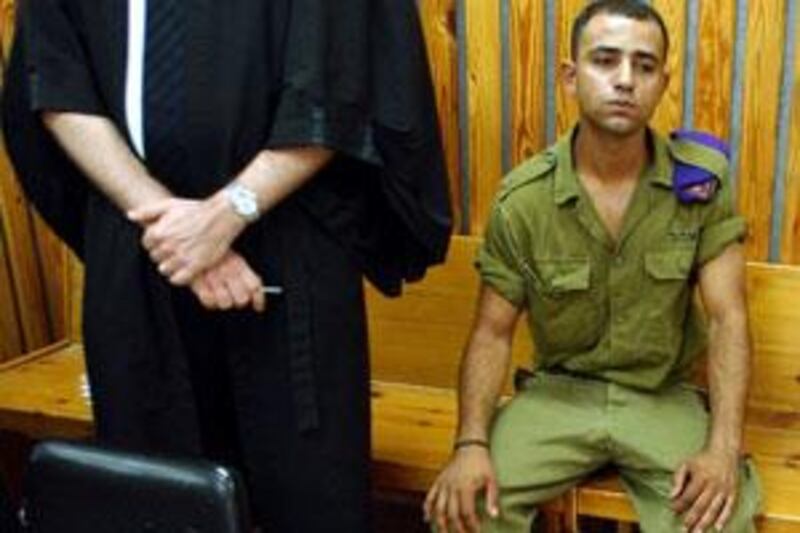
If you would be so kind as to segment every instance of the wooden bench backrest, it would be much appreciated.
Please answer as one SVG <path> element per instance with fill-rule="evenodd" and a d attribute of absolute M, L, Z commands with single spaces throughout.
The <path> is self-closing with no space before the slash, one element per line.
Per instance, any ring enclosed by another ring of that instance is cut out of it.
<path fill-rule="evenodd" d="M 84 274 L 82 265 L 78 259 L 70 252 L 64 275 L 64 285 L 68 293 L 68 297 L 64 299 L 64 316 L 66 321 L 65 328 L 69 341 L 81 342 L 82 338 L 82 295 Z"/>
<path fill-rule="evenodd" d="M 422 282 L 407 286 L 404 297 L 397 299 L 385 299 L 369 286 L 366 291 L 369 320 L 373 377 L 379 380 L 451 388 L 456 385 L 458 362 L 472 322 L 478 288 L 478 279 L 472 263 L 480 240 L 474 237 L 454 236 L 447 263 L 432 269 Z M 747 267 L 748 281 L 748 299 L 754 348 L 753 379 L 750 404 L 786 413 L 800 413 L 800 268 L 749 262 Z M 71 340 L 80 340 L 80 298 L 82 282 L 82 268 L 74 258 L 69 262 L 68 275 L 70 291 L 67 301 L 68 330 Z M 514 342 L 514 363 L 519 366 L 530 366 L 533 354 L 532 342 L 522 318 Z"/>
<path fill-rule="evenodd" d="M 446 264 L 430 269 L 424 281 L 406 286 L 402 298 L 386 299 L 370 286 L 366 289 L 373 377 L 380 380 L 450 388 L 456 386 L 458 364 L 473 321 L 479 285 L 473 262 L 480 242 L 479 238 L 453 236 Z M 530 367 L 533 353 L 531 338 L 523 316 L 520 321 L 513 344 L 513 357 L 516 365 Z"/>
<path fill-rule="evenodd" d="M 458 361 L 472 321 L 479 281 L 472 265 L 480 238 L 455 236 L 452 243 L 447 263 L 431 270 L 424 281 L 407 287 L 404 297 L 392 300 L 385 299 L 370 288 L 367 292 L 374 377 L 382 380 L 407 382 L 433 386 L 452 387 L 456 382 Z M 748 296 L 754 352 L 753 381 L 750 403 L 764 408 L 769 407 L 787 413 L 800 413 L 800 268 L 759 263 L 747 263 Z M 514 360 L 516 365 L 529 365 L 534 352 L 526 325 L 521 321 L 514 344 Z"/>

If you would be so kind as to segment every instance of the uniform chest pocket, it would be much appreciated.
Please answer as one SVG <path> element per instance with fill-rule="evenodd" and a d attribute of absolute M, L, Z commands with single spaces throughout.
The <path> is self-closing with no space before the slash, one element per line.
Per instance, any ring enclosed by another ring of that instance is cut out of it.
<path fill-rule="evenodd" d="M 557 298 L 578 291 L 584 291 L 590 289 L 590 263 L 588 259 L 537 259 L 535 267 L 537 272 L 533 277 L 538 289 L 545 295 Z"/>
<path fill-rule="evenodd" d="M 638 333 L 642 353 L 655 360 L 662 361 L 675 357 L 680 351 L 683 340 L 683 326 L 686 322 L 686 315 L 689 309 L 691 292 L 693 267 L 695 254 L 692 249 L 673 249 L 647 252 L 644 257 L 645 269 L 645 278 L 643 288 L 645 306 L 640 314 L 640 325 Z"/>
<path fill-rule="evenodd" d="M 533 292 L 530 297 L 532 318 L 537 345 L 544 352 L 571 351 L 583 349 L 596 343 L 603 321 L 602 306 L 598 305 L 596 291 L 592 290 L 591 263 L 588 258 L 542 259 L 536 258 L 535 263 L 535 272 L 532 272 Z"/>
<path fill-rule="evenodd" d="M 645 269 L 651 278 L 662 281 L 668 281 L 672 280 L 677 281 L 688 279 L 691 274 L 695 255 L 693 250 L 669 250 L 665 251 L 660 251 L 650 252 L 645 255 Z"/>

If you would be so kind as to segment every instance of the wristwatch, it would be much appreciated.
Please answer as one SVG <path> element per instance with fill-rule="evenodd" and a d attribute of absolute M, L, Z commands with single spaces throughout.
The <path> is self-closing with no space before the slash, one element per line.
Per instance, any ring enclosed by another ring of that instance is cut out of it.
<path fill-rule="evenodd" d="M 258 219 L 260 215 L 258 206 L 257 197 L 254 191 L 240 184 L 235 183 L 228 186 L 223 190 L 224 195 L 230 203 L 235 212 L 249 223 Z"/>

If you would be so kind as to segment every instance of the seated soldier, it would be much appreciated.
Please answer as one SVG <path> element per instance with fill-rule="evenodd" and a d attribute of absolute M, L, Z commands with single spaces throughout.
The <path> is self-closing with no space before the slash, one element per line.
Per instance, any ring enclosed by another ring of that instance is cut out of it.
<path fill-rule="evenodd" d="M 618 469 L 646 532 L 725 530 L 736 533 L 751 531 L 759 500 L 757 477 L 751 464 L 742 458 L 742 429 L 750 360 L 742 245 L 746 224 L 734 211 L 725 154 L 705 136 L 660 137 L 647 125 L 667 86 L 668 35 L 661 16 L 646 3 L 632 0 L 600 0 L 587 5 L 572 25 L 571 60 L 562 65 L 566 89 L 579 103 L 579 123 L 555 145 L 520 166 L 507 177 L 494 205 L 477 262 L 482 281 L 476 320 L 461 364 L 458 431 L 454 454 L 429 491 L 425 504 L 426 518 L 440 531 L 529 532 L 539 504 L 564 492 L 609 463 Z M 505 406 L 495 409 L 510 365 L 510 347 L 517 318 L 526 312 L 537 350 L 535 372 L 517 383 L 518 392 Z M 697 354 L 708 353 L 709 402 L 688 379 Z M 708 319 L 709 335 L 692 300 L 697 286 Z"/>

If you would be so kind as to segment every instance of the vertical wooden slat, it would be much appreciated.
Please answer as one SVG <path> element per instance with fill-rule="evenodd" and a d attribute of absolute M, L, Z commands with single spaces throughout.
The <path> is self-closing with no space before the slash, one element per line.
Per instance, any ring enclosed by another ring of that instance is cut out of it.
<path fill-rule="evenodd" d="M 7 259 L 6 243 L 3 237 L 4 232 L 0 221 L 0 363 L 23 352 L 23 342 L 21 336 L 20 324 L 16 306 L 16 302 Z"/>
<path fill-rule="evenodd" d="M 9 55 L 13 34 L 13 28 L 15 17 L 16 5 L 14 0 L 0 0 L 0 46 L 2 46 L 2 54 L 3 58 L 7 58 Z"/>
<path fill-rule="evenodd" d="M 25 349 L 29 350 L 43 346 L 51 340 L 47 317 L 47 305 L 39 274 L 38 255 L 34 242 L 28 207 L 13 174 L 5 151 L 0 151 L 0 215 L 5 228 L 9 265 L 21 322 Z"/>
<path fill-rule="evenodd" d="M 795 45 L 794 82 L 792 94 L 792 112 L 790 126 L 789 161 L 787 167 L 786 175 L 785 202 L 781 249 L 781 262 L 800 265 L 800 15 L 795 23 Z"/>
<path fill-rule="evenodd" d="M 564 91 L 560 69 L 562 62 L 570 58 L 570 37 L 572 22 L 585 4 L 584 0 L 561 0 L 557 2 L 555 17 L 556 21 L 556 47 L 555 51 L 556 71 L 556 135 L 560 136 L 575 124 L 579 116 L 577 103 Z"/>
<path fill-rule="evenodd" d="M 470 168 L 471 215 L 470 233 L 481 234 L 502 173 L 502 158 L 501 133 L 502 113 L 501 99 L 502 89 L 500 77 L 501 67 L 501 39 L 500 8 L 498 2 L 482 0 L 466 0 L 466 25 L 468 42 L 467 61 Z"/>
<path fill-rule="evenodd" d="M 779 92 L 782 61 L 784 25 L 782 21 L 784 12 L 784 0 L 752 0 L 748 3 L 747 44 L 741 153 L 738 176 L 740 209 L 749 221 L 750 233 L 747 243 L 747 257 L 751 260 L 767 260 L 770 238 L 773 180 L 775 161 Z"/>
<path fill-rule="evenodd" d="M 66 267 L 63 272 L 64 274 L 62 281 L 65 293 L 63 314 L 66 319 L 65 324 L 67 332 L 66 338 L 74 342 L 82 342 L 82 301 L 84 278 L 84 270 L 83 266 L 76 256 L 65 250 L 65 263 Z"/>
<path fill-rule="evenodd" d="M 685 19 L 686 7 L 686 0 L 655 0 L 651 3 L 659 12 L 664 20 L 670 39 L 670 47 L 667 64 L 671 79 L 664 96 L 651 122 L 655 130 L 661 132 L 668 132 L 681 126 L 683 105 L 684 66 L 686 35 Z"/>
<path fill-rule="evenodd" d="M 16 297 L 11 276 L 7 247 L 6 230 L 0 218 L 0 362 L 23 352 L 23 342 L 19 317 L 16 306 Z M 0 52 L 3 58 L 7 58 L 7 52 L 11 37 L 11 29 L 13 25 L 15 4 L 10 0 L 0 0 Z M 7 179 L 7 176 L 0 175 L 0 179 Z M 0 197 L 0 206 L 3 202 L 2 196 Z"/>
<path fill-rule="evenodd" d="M 512 100 L 512 136 L 512 163 L 516 165 L 544 148 L 546 144 L 545 125 L 545 68 L 544 15 L 544 3 L 540 0 L 514 0 L 511 5 L 510 43 L 511 54 Z"/>
<path fill-rule="evenodd" d="M 47 305 L 39 273 L 37 252 L 28 207 L 24 199 L 22 192 L 13 176 L 13 172 L 5 150 L 0 150 L 0 217 L 5 230 L 7 260 L 13 287 L 17 311 L 21 325 L 23 350 L 29 350 L 40 347 L 51 340 L 48 320 Z M 10 49 L 15 11 L 15 3 L 9 0 L 2 0 L 0 7 L 0 41 L 4 59 Z"/>
<path fill-rule="evenodd" d="M 461 204 L 459 200 L 462 195 L 462 177 L 460 165 L 459 119 L 458 108 L 459 99 L 458 82 L 458 48 L 456 36 L 455 0 L 422 0 L 419 4 L 421 21 L 426 41 L 438 111 L 448 170 L 454 218 L 454 228 L 460 227 L 462 222 Z"/>
<path fill-rule="evenodd" d="M 730 132 L 729 124 L 731 97 L 733 43 L 735 26 L 734 0 L 702 0 L 699 4 L 699 30 L 697 56 L 697 78 L 695 86 L 695 99 L 694 122 L 695 128 L 713 133 L 727 139 Z"/>
<path fill-rule="evenodd" d="M 65 338 L 66 334 L 66 318 L 63 313 L 66 288 L 64 284 L 64 272 L 66 268 L 65 262 L 67 251 L 66 247 L 63 243 L 48 227 L 38 214 L 34 213 L 33 222 L 33 229 L 41 270 L 41 275 L 45 300 L 47 304 L 47 317 L 50 334 L 53 340 Z"/>

